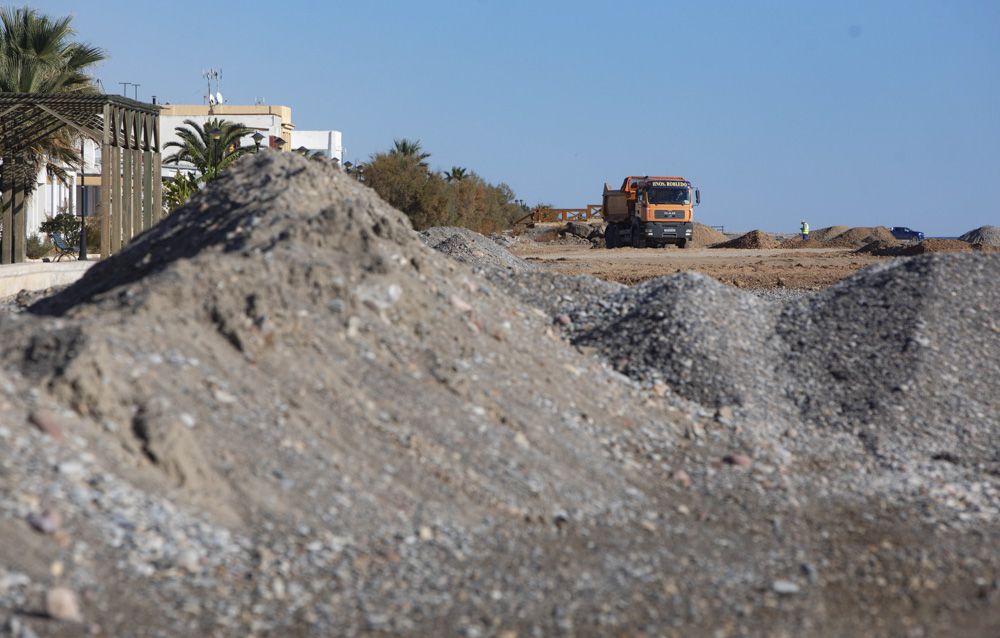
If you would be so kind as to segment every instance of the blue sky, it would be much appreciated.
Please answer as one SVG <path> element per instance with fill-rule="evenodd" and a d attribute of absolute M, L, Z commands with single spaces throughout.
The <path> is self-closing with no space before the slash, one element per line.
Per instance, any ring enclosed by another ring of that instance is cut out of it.
<path fill-rule="evenodd" d="M 604 181 L 616 184 L 627 174 L 679 174 L 694 181 L 703 193 L 698 219 L 732 229 L 795 230 L 803 217 L 815 228 L 830 225 L 908 225 L 932 234 L 954 235 L 984 224 L 1000 224 L 1000 2 L 861 1 L 651 2 L 435 1 L 251 1 L 47 0 L 31 5 L 50 14 L 72 14 L 81 39 L 105 48 L 112 56 L 96 73 L 110 92 L 120 91 L 120 81 L 139 82 L 139 99 L 198 103 L 204 93 L 201 69 L 221 66 L 226 100 L 251 104 L 255 96 L 292 107 L 296 127 L 342 130 L 349 160 L 363 159 L 401 137 L 421 140 L 435 167 L 467 166 L 492 181 L 505 181 L 526 201 L 573 207 L 598 202 Z"/>

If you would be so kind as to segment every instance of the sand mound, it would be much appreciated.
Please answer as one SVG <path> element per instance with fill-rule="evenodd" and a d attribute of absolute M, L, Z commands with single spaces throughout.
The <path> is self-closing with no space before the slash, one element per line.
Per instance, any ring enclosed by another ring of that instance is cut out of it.
<path fill-rule="evenodd" d="M 803 241 L 798 237 L 788 239 L 781 243 L 780 248 L 859 248 L 876 241 L 895 241 L 889 230 L 883 227 L 860 227 L 850 228 L 843 226 L 833 226 L 810 233 L 809 240 Z"/>
<path fill-rule="evenodd" d="M 892 240 L 875 240 L 867 243 L 854 251 L 854 253 L 880 256 L 895 255 L 902 245 L 900 241 L 894 239 Z"/>
<path fill-rule="evenodd" d="M 1000 246 L 1000 227 L 988 225 L 969 231 L 958 238 L 961 240 L 973 244 L 983 244 L 993 246 Z"/>
<path fill-rule="evenodd" d="M 875 227 L 858 227 L 852 228 L 823 243 L 828 247 L 851 248 L 859 248 L 873 241 L 883 240 L 884 241 L 892 241 L 895 239 L 887 228 L 877 226 Z"/>
<path fill-rule="evenodd" d="M 754 230 L 737 238 L 724 242 L 712 245 L 711 248 L 759 249 L 766 249 L 777 248 L 779 243 L 766 233 L 760 230 Z"/>
<path fill-rule="evenodd" d="M 841 225 L 837 226 L 826 227 L 811 231 L 809 236 L 811 240 L 815 240 L 821 242 L 828 241 L 850 230 L 850 227 Z"/>
<path fill-rule="evenodd" d="M 0 627 L 76 636 L 79 626 L 43 617 L 55 559 L 61 561 L 60 593 L 77 600 L 86 626 L 107 635 L 417 635 L 712 634 L 721 618 L 739 618 L 731 630 L 743 634 L 890 635 L 906 622 L 934 633 L 989 634 L 1000 614 L 990 595 L 969 595 L 969 583 L 1000 568 L 992 537 L 1000 519 L 1000 498 L 994 474 L 1000 351 L 988 309 L 997 307 L 1000 255 L 929 255 L 874 269 L 799 303 L 770 302 L 693 274 L 650 282 L 634 289 L 509 267 L 501 247 L 472 233 L 437 230 L 422 238 L 372 191 L 334 169 L 289 153 L 266 152 L 243 159 L 185 206 L 61 293 L 0 319 Z M 895 583 L 935 583 L 908 589 L 903 607 Z"/>
<path fill-rule="evenodd" d="M 690 242 L 690 246 L 695 247 L 704 247 L 727 241 L 727 238 L 725 234 L 715 229 L 695 221 L 693 225 L 692 235 Z"/>
<path fill-rule="evenodd" d="M 856 252 L 881 256 L 912 256 L 932 253 L 965 252 L 995 252 L 1000 251 L 1000 247 L 992 246 L 985 244 L 971 244 L 961 240 L 926 239 L 914 244 L 910 243 L 877 241 L 866 245 Z"/>
<path fill-rule="evenodd" d="M 795 237 L 783 240 L 779 245 L 779 247 L 785 249 L 808 248 L 824 248 L 829 246 L 827 244 L 814 238 L 810 235 L 809 240 L 802 240 L 801 237 Z"/>

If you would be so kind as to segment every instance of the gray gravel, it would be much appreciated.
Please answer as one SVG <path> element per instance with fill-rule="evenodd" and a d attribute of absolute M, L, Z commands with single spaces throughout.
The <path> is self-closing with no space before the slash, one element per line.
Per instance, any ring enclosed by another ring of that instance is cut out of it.
<path fill-rule="evenodd" d="M 1000 227 L 987 225 L 969 231 L 959 237 L 960 240 L 975 244 L 983 244 L 993 246 L 1000 246 Z"/>
<path fill-rule="evenodd" d="M 831 289 L 789 300 L 749 294 L 691 273 L 628 288 L 525 271 L 495 242 L 461 233 L 451 246 L 459 262 L 426 247 L 403 216 L 343 173 L 290 154 L 261 153 L 241 161 L 182 208 L 61 293 L 0 316 L 0 450 L 0 632 L 24 636 L 564 635 L 996 635 L 1000 624 L 1000 472 L 997 467 L 998 256 L 921 257 L 866 271 Z"/>

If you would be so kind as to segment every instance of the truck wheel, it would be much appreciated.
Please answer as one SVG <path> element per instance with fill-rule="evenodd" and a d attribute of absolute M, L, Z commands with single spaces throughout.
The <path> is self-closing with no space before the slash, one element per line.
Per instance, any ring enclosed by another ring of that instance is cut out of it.
<path fill-rule="evenodd" d="M 644 235 L 640 231 L 639 233 L 637 229 L 633 228 L 632 235 L 632 246 L 638 249 L 642 249 L 646 247 L 646 239 Z"/>
<path fill-rule="evenodd" d="M 680 239 L 677 243 L 678 248 L 682 249 L 686 248 L 687 244 L 687 240 L 686 238 L 684 239 Z"/>
<path fill-rule="evenodd" d="M 613 249 L 618 247 L 618 239 L 619 233 L 617 227 L 610 225 L 608 225 L 605 230 L 605 244 L 607 249 Z"/>

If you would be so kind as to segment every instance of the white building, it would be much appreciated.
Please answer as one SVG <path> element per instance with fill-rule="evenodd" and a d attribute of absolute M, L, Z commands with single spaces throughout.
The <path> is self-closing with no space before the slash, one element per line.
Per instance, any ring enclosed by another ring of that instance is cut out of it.
<path fill-rule="evenodd" d="M 328 158 L 343 162 L 343 156 L 342 135 L 340 131 L 330 130 L 320 131 L 292 130 L 292 150 L 305 149 L 310 152 L 320 152 Z"/>
<path fill-rule="evenodd" d="M 328 157 L 343 161 L 342 135 L 340 131 L 295 131 L 290 107 L 277 105 L 185 105 L 161 104 L 161 113 L 159 118 L 161 155 L 164 160 L 177 150 L 165 147 L 168 142 L 180 140 L 176 132 L 177 127 L 185 126 L 185 120 L 193 120 L 203 127 L 209 119 L 214 118 L 236 122 L 262 134 L 261 147 L 290 151 L 304 147 L 310 151 L 320 151 Z M 62 212 L 84 212 L 88 215 L 96 215 L 101 181 L 101 161 L 99 145 L 90 140 L 85 140 L 83 148 L 85 167 L 82 183 L 79 166 L 71 168 L 69 183 L 65 185 L 47 176 L 43 169 L 38 176 L 38 187 L 29 200 L 27 210 L 27 236 L 38 233 L 41 222 Z M 163 161 L 162 175 L 166 178 L 187 167 L 170 165 Z M 249 146 L 255 142 L 249 137 L 241 142 Z"/>

